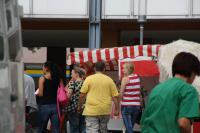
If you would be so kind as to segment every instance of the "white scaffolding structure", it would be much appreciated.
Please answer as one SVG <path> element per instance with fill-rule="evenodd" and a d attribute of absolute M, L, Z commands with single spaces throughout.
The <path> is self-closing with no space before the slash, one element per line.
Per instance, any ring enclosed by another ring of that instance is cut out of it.
<path fill-rule="evenodd" d="M 23 69 L 21 60 L 22 52 L 21 29 L 20 25 L 19 12 L 19 8 L 17 2 L 17 0 L 0 0 L 0 108 L 1 115 L 0 120 L 0 132 L 3 133 L 24 133 L 25 128 L 24 127 L 25 123 L 24 106 L 23 83 Z"/>

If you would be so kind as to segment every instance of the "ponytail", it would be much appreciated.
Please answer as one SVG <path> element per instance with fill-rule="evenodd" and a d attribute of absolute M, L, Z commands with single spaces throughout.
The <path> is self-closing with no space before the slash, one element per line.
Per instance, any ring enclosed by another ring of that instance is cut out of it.
<path fill-rule="evenodd" d="M 60 83 L 61 75 L 60 77 L 60 72 L 58 66 L 56 64 L 52 64 L 51 72 L 52 78 L 52 80 L 55 85 L 58 85 Z"/>

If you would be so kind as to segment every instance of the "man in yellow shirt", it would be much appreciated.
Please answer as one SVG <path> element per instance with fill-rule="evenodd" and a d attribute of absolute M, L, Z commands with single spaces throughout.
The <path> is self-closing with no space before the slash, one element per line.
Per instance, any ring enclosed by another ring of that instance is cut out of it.
<path fill-rule="evenodd" d="M 105 70 L 105 63 L 103 62 L 97 62 L 95 65 L 95 69 L 96 73 L 86 78 L 80 91 L 81 91 L 81 96 L 80 94 L 79 102 L 78 111 L 82 109 L 81 108 L 86 98 L 86 100 L 85 107 L 83 113 L 84 116 L 86 116 L 86 129 L 87 133 L 106 133 L 107 131 L 107 123 L 108 123 L 111 111 L 112 100 L 114 101 L 115 107 L 115 115 L 119 115 L 119 108 L 118 95 L 119 97 L 118 91 L 115 84 L 112 79 L 104 74 L 103 73 Z"/>

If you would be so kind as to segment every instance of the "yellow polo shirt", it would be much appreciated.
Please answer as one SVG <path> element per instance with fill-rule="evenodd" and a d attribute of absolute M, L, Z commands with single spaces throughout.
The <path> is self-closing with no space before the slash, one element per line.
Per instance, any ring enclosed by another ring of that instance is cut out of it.
<path fill-rule="evenodd" d="M 118 96 L 119 94 L 115 84 L 111 78 L 101 73 L 97 73 L 95 74 L 90 76 L 86 78 L 80 91 L 82 92 L 80 93 L 87 93 L 86 100 L 85 109 L 84 107 L 83 115 L 89 116 L 104 115 L 108 115 L 111 113 L 111 109 L 112 97 Z"/>

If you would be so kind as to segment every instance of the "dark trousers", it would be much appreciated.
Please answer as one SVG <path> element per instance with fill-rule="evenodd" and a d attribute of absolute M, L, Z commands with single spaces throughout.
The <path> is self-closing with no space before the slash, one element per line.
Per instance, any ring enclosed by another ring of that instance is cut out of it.
<path fill-rule="evenodd" d="M 86 133 L 86 127 L 85 116 L 82 116 L 81 114 L 74 112 L 69 112 L 67 113 L 70 126 L 70 133 Z"/>

